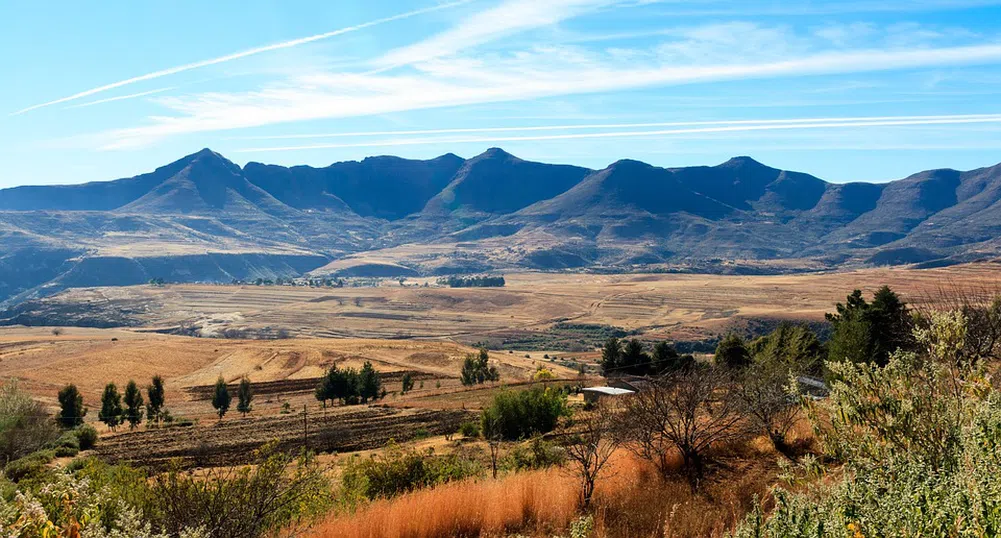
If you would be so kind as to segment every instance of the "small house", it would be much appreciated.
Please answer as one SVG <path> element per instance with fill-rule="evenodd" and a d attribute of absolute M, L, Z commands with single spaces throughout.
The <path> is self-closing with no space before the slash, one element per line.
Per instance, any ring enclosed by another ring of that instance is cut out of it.
<path fill-rule="evenodd" d="M 615 397 L 623 396 L 636 393 L 634 391 L 620 388 L 605 386 L 601 387 L 592 387 L 584 388 L 580 391 L 583 393 L 585 404 L 590 405 L 597 404 L 601 399 Z"/>

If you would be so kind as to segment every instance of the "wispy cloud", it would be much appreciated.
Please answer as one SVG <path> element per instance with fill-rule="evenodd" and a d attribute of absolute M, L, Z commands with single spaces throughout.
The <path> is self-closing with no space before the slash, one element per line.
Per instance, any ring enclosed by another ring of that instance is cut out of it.
<path fill-rule="evenodd" d="M 750 0 L 739 3 L 739 7 L 713 7 L 711 2 L 701 5 L 687 5 L 682 8 L 672 7 L 661 11 L 659 15 L 681 17 L 737 16 L 741 17 L 754 16 L 809 16 L 863 13 L 904 13 L 950 11 L 1001 5 L 1001 0 L 834 0 L 813 2 L 799 1 L 779 2 Z"/>
<path fill-rule="evenodd" d="M 546 126 L 484 127 L 412 130 L 346 132 L 230 137 L 229 140 L 284 140 L 384 136 L 401 136 L 459 134 L 493 132 L 523 132 L 645 128 L 695 126 L 729 125 L 809 124 L 823 122 L 867 122 L 890 121 L 926 121 L 975 120 L 992 122 L 1001 118 L 1001 114 L 965 114 L 961 115 L 880 116 L 846 117 L 824 117 L 756 120 L 722 120 L 700 121 L 621 123 L 544 125 Z"/>
<path fill-rule="evenodd" d="M 376 68 L 375 72 L 452 55 L 463 50 L 492 41 L 498 38 L 532 29 L 550 26 L 594 9 L 616 3 L 616 0 L 506 0 L 495 7 L 477 13 L 465 19 L 451 29 L 414 44 L 389 51 L 374 62 Z"/>
<path fill-rule="evenodd" d="M 105 149 L 135 148 L 167 136 L 198 132 L 235 129 L 321 118 L 354 117 L 422 109 L 641 88 L 744 79 L 756 79 L 831 74 L 858 73 L 927 67 L 1001 63 L 1001 43 L 970 46 L 890 50 L 861 50 L 818 52 L 797 57 L 773 58 L 757 62 L 745 60 L 730 62 L 719 59 L 714 63 L 668 63 L 654 54 L 644 62 L 621 63 L 572 50 L 543 50 L 494 61 L 466 59 L 437 60 L 421 64 L 418 74 L 390 75 L 322 74 L 294 79 L 253 92 L 233 93 L 207 93 L 193 96 L 156 99 L 157 103 L 174 111 L 176 115 L 151 117 L 152 124 L 108 132 Z"/>
<path fill-rule="evenodd" d="M 637 138 L 759 131 L 794 130 L 830 130 L 835 129 L 904 126 L 917 126 L 1001 123 L 1001 114 L 981 114 L 977 115 L 957 115 L 878 117 L 797 119 L 721 122 L 691 122 L 636 124 L 621 124 L 612 126 L 619 127 L 667 125 L 693 125 L 724 124 L 712 126 L 671 129 L 630 131 L 609 131 L 585 133 L 565 133 L 546 135 L 495 136 L 489 137 L 419 137 L 361 142 L 244 148 L 235 151 L 241 153 L 277 152 L 328 149 L 407 146 L 441 144 L 488 143 L 621 138 Z M 429 134 L 441 134 L 449 130 L 425 131 Z"/>
<path fill-rule="evenodd" d="M 411 11 L 324 33 L 254 48 L 223 56 L 182 65 L 161 70 L 119 81 L 79 92 L 72 95 L 27 107 L 9 114 L 13 116 L 46 107 L 71 101 L 121 87 L 201 68 L 219 64 L 264 53 L 298 46 L 369 28 L 375 26 L 457 6 L 468 3 L 474 0 L 457 0 L 451 2 Z"/>
<path fill-rule="evenodd" d="M 161 93 L 175 89 L 177 87 L 171 86 L 142 92 L 124 95 L 108 98 L 96 100 L 64 107 L 66 109 L 72 109 L 88 107 L 100 104 L 125 100 L 137 98 Z"/>

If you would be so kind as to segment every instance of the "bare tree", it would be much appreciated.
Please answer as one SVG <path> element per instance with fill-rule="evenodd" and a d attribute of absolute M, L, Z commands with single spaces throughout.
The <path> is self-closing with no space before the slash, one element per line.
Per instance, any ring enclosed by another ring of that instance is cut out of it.
<path fill-rule="evenodd" d="M 798 399 L 790 389 L 790 371 L 780 363 L 754 364 L 744 372 L 739 383 L 735 385 L 735 393 L 752 427 L 768 437 L 777 451 L 790 458 L 790 448 L 786 440 L 788 433 L 796 422 L 800 407 Z"/>
<path fill-rule="evenodd" d="M 664 376 L 650 387 L 631 397 L 623 423 L 625 428 L 625 439 L 636 454 L 652 461 L 665 478 L 670 472 L 669 452 L 676 450 L 680 453 L 690 486 L 695 491 L 704 474 L 704 459 L 709 448 L 714 444 L 736 440 L 745 436 L 747 431 L 743 409 L 734 391 L 735 386 L 733 374 L 721 368 L 701 367 Z"/>
<path fill-rule="evenodd" d="M 495 413 L 484 413 L 481 426 L 482 434 L 488 445 L 491 463 L 492 477 L 496 479 L 498 475 L 498 466 L 501 442 L 503 438 L 499 415 Z"/>
<path fill-rule="evenodd" d="M 570 434 L 564 440 L 564 448 L 572 469 L 581 482 L 580 507 L 587 508 L 592 500 L 598 476 L 607 465 L 610 458 L 619 445 L 621 437 L 617 434 L 616 425 L 620 417 L 614 408 L 607 405 L 599 405 L 596 409 L 589 411 L 578 411 L 569 425 Z"/>

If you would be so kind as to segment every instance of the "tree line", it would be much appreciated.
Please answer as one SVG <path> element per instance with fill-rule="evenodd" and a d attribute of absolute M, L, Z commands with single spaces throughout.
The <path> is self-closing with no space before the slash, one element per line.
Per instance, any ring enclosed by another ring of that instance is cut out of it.
<path fill-rule="evenodd" d="M 326 407 L 328 401 L 338 400 L 344 405 L 352 405 L 365 403 L 386 397 L 386 391 L 382 386 L 381 379 L 370 362 L 366 361 L 360 370 L 353 368 L 339 369 L 335 364 L 329 368 L 315 389 L 314 397 Z"/>
<path fill-rule="evenodd" d="M 449 276 L 437 279 L 437 284 L 454 288 L 479 287 L 504 287 L 506 283 L 504 276 L 470 276 L 466 277 L 458 276 Z"/>

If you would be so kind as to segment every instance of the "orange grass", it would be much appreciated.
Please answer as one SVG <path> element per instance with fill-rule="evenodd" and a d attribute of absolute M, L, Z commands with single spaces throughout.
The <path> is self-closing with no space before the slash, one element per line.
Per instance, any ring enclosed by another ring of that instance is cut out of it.
<path fill-rule="evenodd" d="M 566 528 L 576 515 L 577 501 L 576 484 L 569 475 L 557 469 L 513 475 L 498 480 L 468 481 L 444 485 L 430 490 L 416 492 L 389 500 L 376 501 L 354 514 L 334 517 L 313 529 L 311 536 L 329 538 L 440 538 L 458 536 L 478 536 L 484 534 L 500 534 L 522 530 L 534 532 Z"/>
<path fill-rule="evenodd" d="M 351 514 L 336 515 L 313 528 L 311 536 L 317 538 L 442 538 L 458 536 L 503 536 L 513 533 L 547 537 L 564 534 L 571 521 L 577 517 L 578 481 L 568 470 L 551 469 L 515 474 L 496 480 L 479 480 L 450 484 L 388 500 L 377 501 Z M 701 493 L 692 494 L 685 479 L 663 480 L 649 463 L 621 450 L 615 454 L 608 469 L 600 479 L 591 510 L 595 519 L 595 537 L 600 538 L 630 538 L 651 537 L 668 538 L 723 537 L 751 510 L 755 494 L 764 499 L 776 476 L 775 454 L 742 448 L 727 456 L 728 463 L 706 482 Z"/>

